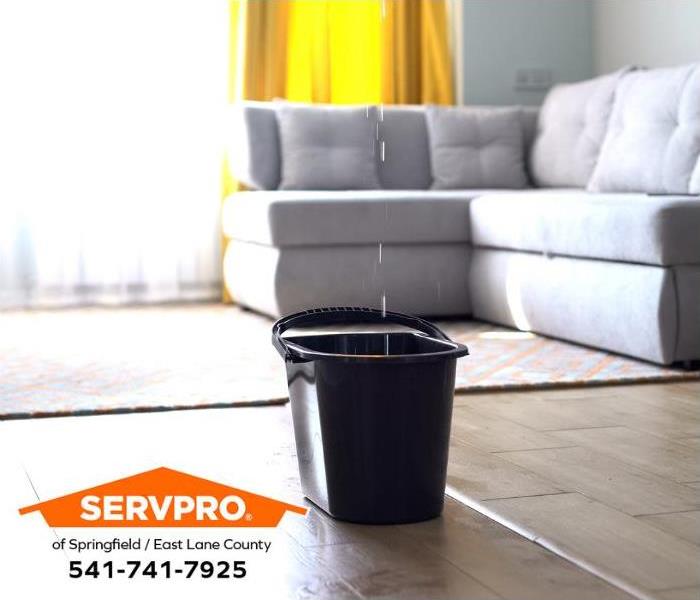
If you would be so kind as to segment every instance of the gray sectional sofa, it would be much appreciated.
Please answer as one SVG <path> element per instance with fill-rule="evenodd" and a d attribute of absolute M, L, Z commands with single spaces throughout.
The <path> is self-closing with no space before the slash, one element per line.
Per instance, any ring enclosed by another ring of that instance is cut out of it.
<path fill-rule="evenodd" d="M 223 229 L 228 242 L 224 259 L 224 281 L 235 302 L 273 316 L 317 306 L 364 305 L 431 316 L 461 315 L 536 332 L 664 364 L 700 360 L 700 65 L 667 69 L 627 69 L 590 81 L 554 87 L 539 110 L 519 107 L 339 107 L 247 102 L 235 106 L 231 115 L 229 160 L 233 174 L 248 189 L 231 195 L 223 205 Z"/>

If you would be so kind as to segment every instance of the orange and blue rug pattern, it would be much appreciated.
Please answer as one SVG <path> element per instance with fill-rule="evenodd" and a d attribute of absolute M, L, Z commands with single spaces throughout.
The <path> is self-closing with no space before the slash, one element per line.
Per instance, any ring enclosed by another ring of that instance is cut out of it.
<path fill-rule="evenodd" d="M 700 372 L 665 367 L 619 355 L 578 345 L 528 332 L 515 331 L 483 322 L 468 321 L 441 323 L 442 328 L 452 339 L 467 344 L 471 355 L 458 361 L 456 380 L 456 390 L 460 392 L 499 390 L 538 389 L 552 387 L 573 387 L 577 386 L 700 379 Z"/>
<path fill-rule="evenodd" d="M 286 401 L 286 382 L 283 363 L 270 345 L 271 320 L 232 307 L 194 304 L 193 305 L 0 312 L 0 419 L 8 418 L 280 403 Z"/>
<path fill-rule="evenodd" d="M 0 312 L 0 419 L 279 403 L 287 400 L 286 377 L 283 363 L 270 342 L 272 320 L 235 307 L 215 304 L 179 305 Z M 700 378 L 700 373 L 667 368 L 535 335 L 472 321 L 448 321 L 439 324 L 451 338 L 468 344 L 471 354 L 458 362 L 456 381 L 457 392 L 524 389 Z"/>

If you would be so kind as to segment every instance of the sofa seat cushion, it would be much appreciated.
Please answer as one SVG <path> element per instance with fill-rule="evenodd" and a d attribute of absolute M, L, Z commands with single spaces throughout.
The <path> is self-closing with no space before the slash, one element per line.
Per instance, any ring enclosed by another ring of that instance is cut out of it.
<path fill-rule="evenodd" d="M 581 191 L 546 193 L 539 191 L 485 195 L 473 201 L 470 206 L 471 238 L 475 246 L 502 248 L 569 256 L 661 265 L 700 264 L 700 199 L 684 196 L 650 196 L 642 194 L 592 194 Z"/>
<path fill-rule="evenodd" d="M 375 244 L 379 242 L 411 244 L 465 242 L 469 241 L 469 201 L 476 196 L 494 191 L 479 190 L 435 191 L 391 190 L 365 191 L 278 191 L 238 192 L 226 199 L 222 216 L 224 235 L 234 239 L 281 247 L 287 246 Z"/>

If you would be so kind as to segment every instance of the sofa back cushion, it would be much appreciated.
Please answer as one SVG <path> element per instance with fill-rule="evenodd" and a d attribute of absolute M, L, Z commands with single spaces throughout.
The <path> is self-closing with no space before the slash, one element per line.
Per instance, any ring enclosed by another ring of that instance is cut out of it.
<path fill-rule="evenodd" d="M 405 189 L 426 190 L 432 186 L 431 158 L 425 106 L 417 105 L 385 106 L 374 113 L 379 123 L 379 130 L 371 132 L 370 139 L 374 140 L 379 182 L 384 189 Z M 231 175 L 250 190 L 273 190 L 279 188 L 281 172 L 280 139 L 277 111 L 281 106 L 291 106 L 287 103 L 275 102 L 241 101 L 230 107 L 227 135 L 228 145 L 227 155 Z M 534 137 L 538 111 L 537 107 L 520 107 L 519 111 L 525 152 L 529 148 Z M 315 105 L 313 110 L 329 108 L 323 105 Z M 493 107 L 478 107 L 485 112 Z M 384 144 L 383 157 L 381 146 L 382 140 Z M 308 107 L 311 105 L 290 105 Z"/>
<path fill-rule="evenodd" d="M 594 169 L 606 131 L 613 104 L 616 86 L 625 69 L 611 74 L 576 83 L 555 85 L 547 95 L 539 114 L 536 136 L 530 153 L 529 166 L 533 182 L 540 187 L 585 187 Z"/>
<path fill-rule="evenodd" d="M 281 154 L 281 176 L 279 190 L 311 190 L 376 189 L 381 187 L 377 171 L 377 150 L 376 146 L 377 112 L 376 107 L 322 106 L 311 106 L 282 103 L 277 108 Z"/>
<path fill-rule="evenodd" d="M 429 189 L 432 183 L 432 176 L 430 166 L 430 150 L 425 112 L 422 106 L 386 106 L 379 110 L 379 176 L 382 186 L 387 189 Z M 384 142 L 383 153 L 381 146 Z"/>
<path fill-rule="evenodd" d="M 519 108 L 430 107 L 426 109 L 431 152 L 431 166 L 433 178 L 432 189 L 503 188 L 521 188 L 529 185 L 525 169 L 523 134 Z"/>
<path fill-rule="evenodd" d="M 227 158 L 229 169 L 233 177 L 249 189 L 258 190 L 272 190 L 278 187 L 280 179 L 280 162 L 278 128 L 275 105 L 268 102 L 245 101 L 234 104 L 228 113 L 227 134 L 228 145 Z"/>
<path fill-rule="evenodd" d="M 609 125 L 598 162 L 588 187 L 591 191 L 679 194 L 689 193 L 691 186 L 691 179 L 700 154 L 700 63 L 681 67 L 632 72 L 626 75 L 619 84 Z"/>

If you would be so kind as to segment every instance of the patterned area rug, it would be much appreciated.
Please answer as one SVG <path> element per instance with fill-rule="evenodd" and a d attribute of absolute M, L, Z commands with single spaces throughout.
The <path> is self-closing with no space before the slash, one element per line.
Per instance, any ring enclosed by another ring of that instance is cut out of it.
<path fill-rule="evenodd" d="M 272 320 L 228 305 L 193 305 L 0 312 L 0 419 L 278 403 L 287 401 L 286 382 L 283 363 L 269 342 Z M 471 321 L 452 321 L 439 324 L 454 339 L 468 344 L 471 355 L 459 361 L 456 382 L 457 392 L 497 389 L 518 389 L 700 378 L 700 373 L 669 369 L 531 334 Z"/>
<path fill-rule="evenodd" d="M 491 390 L 538 389 L 554 387 L 567 387 L 644 382 L 700 379 L 700 371 L 669 368 L 611 353 L 581 346 L 527 332 L 516 331 L 483 322 L 468 321 L 464 322 L 444 322 L 439 325 L 452 339 L 466 344 L 470 350 L 470 355 L 458 361 L 456 380 L 456 392 L 479 392 Z"/>
<path fill-rule="evenodd" d="M 194 304 L 120 308 L 90 308 L 57 310 L 0 312 L 0 419 L 45 416 L 281 403 L 286 402 L 286 382 L 283 363 L 270 344 L 271 320 L 230 306 Z"/>

